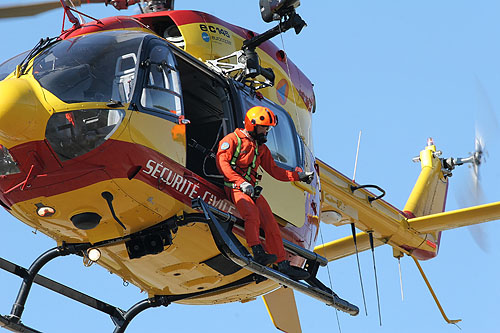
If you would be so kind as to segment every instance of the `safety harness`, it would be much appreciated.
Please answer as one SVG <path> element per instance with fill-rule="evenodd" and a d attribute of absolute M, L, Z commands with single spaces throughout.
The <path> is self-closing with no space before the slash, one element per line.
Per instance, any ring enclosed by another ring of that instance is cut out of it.
<path fill-rule="evenodd" d="M 246 172 L 241 172 L 244 171 L 235 164 L 241 152 L 242 141 L 240 137 L 235 133 L 234 133 L 237 139 L 237 146 L 233 154 L 230 164 L 234 171 L 240 174 L 243 178 L 249 182 L 252 182 L 251 176 L 252 172 L 255 167 L 258 154 L 258 144 L 256 144 L 254 156 L 251 165 L 248 167 Z M 235 182 L 224 182 L 224 185 L 232 188 L 236 188 Z M 255 186 L 257 183 L 258 175 L 256 175 L 256 179 Z M 240 168 L 240 171 L 236 170 Z"/>

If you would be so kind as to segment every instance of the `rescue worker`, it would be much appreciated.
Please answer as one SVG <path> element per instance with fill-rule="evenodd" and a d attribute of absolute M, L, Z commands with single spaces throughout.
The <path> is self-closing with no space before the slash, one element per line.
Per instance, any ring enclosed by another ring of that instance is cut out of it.
<path fill-rule="evenodd" d="M 255 187 L 258 179 L 257 170 L 260 166 L 274 178 L 283 181 L 304 181 L 310 184 L 314 176 L 312 172 L 299 172 L 286 170 L 276 165 L 269 149 L 265 144 L 268 131 L 278 123 L 278 119 L 270 109 L 262 106 L 256 106 L 249 109 L 246 114 L 244 123 L 245 129 L 237 128 L 234 132 L 227 135 L 220 141 L 216 159 L 218 169 L 224 177 L 226 194 L 231 198 L 245 222 L 245 238 L 253 253 L 253 259 L 260 264 L 267 265 L 276 262 L 278 270 L 296 280 L 309 278 L 309 273 L 302 269 L 291 265 L 287 259 L 279 227 L 267 202 L 263 196 L 254 196 Z M 259 236 L 260 227 L 265 231 L 265 244 L 267 252 L 263 249 Z"/>

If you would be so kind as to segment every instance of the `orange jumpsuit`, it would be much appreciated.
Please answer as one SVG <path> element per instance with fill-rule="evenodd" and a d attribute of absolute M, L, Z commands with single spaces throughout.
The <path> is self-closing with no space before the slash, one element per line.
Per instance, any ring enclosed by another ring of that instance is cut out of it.
<path fill-rule="evenodd" d="M 286 254 L 284 249 L 280 230 L 269 205 L 262 195 L 255 202 L 251 197 L 243 193 L 238 187 L 246 180 L 243 176 L 252 163 L 255 153 L 256 142 L 253 139 L 240 129 L 236 129 L 234 132 L 227 135 L 220 141 L 216 160 L 219 171 L 223 174 L 226 182 L 230 182 L 234 184 L 234 188 L 225 187 L 226 193 L 235 204 L 238 210 L 245 222 L 245 237 L 249 246 L 253 246 L 261 243 L 259 237 L 259 230 L 261 226 L 264 231 L 266 240 L 265 244 L 266 252 L 277 255 L 277 263 L 286 259 Z M 283 181 L 299 181 L 298 173 L 286 170 L 276 165 L 272 156 L 267 146 L 263 144 L 258 146 L 258 155 L 255 163 L 255 167 L 250 175 L 251 179 L 250 183 L 255 187 L 256 177 L 256 172 L 259 165 L 274 178 Z M 236 135 L 241 138 L 241 151 L 234 170 L 230 163 L 238 144 Z"/>

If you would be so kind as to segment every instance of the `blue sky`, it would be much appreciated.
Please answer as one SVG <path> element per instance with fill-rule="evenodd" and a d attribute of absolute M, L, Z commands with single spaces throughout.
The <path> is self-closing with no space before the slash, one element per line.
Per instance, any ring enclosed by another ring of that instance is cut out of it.
<path fill-rule="evenodd" d="M 359 130 L 363 131 L 356 180 L 362 184 L 377 184 L 387 191 L 386 200 L 399 208 L 403 207 L 420 170 L 411 160 L 425 146 L 427 137 L 432 136 L 444 156 L 463 157 L 473 149 L 475 113 L 480 112 L 487 133 L 489 156 L 481 174 L 486 203 L 500 200 L 499 181 L 499 134 L 494 131 L 492 113 L 500 117 L 500 50 L 498 40 L 500 29 L 500 3 L 496 1 L 388 1 L 304 1 L 298 11 L 308 25 L 298 37 L 290 30 L 283 38 L 287 54 L 315 84 L 317 107 L 313 122 L 316 155 L 346 175 L 352 176 Z M 364 316 L 355 257 L 346 258 L 329 264 L 334 290 L 342 297 L 360 306 L 361 314 L 355 318 L 338 312 L 341 332 L 458 332 L 457 328 L 444 322 L 412 260 L 406 257 L 401 260 L 405 301 L 401 300 L 397 260 L 393 258 L 391 247 L 376 248 L 376 256 L 383 325 L 379 327 L 371 253 L 360 253 L 361 264 L 369 315 Z M 444 232 L 438 257 L 422 264 L 448 316 L 461 319 L 462 332 L 498 332 L 496 317 L 500 296 L 500 248 L 493 242 L 500 229 L 498 222 L 490 222 L 481 228 L 489 247 L 487 253 L 477 246 L 467 228 Z M 195 306 L 173 305 L 144 312 L 135 319 L 126 332 L 162 331 L 183 332 L 273 332 L 273 327 L 261 298 L 253 302 L 213 306 Z M 107 317 L 35 285 L 22 319 L 25 323 L 45 332 L 111 332 L 114 326 Z M 48 264 L 41 273 L 125 309 L 146 296 L 133 286 L 124 287 L 120 279 L 96 265 L 85 269 L 79 257 L 64 257 Z M 62 10 L 56 10 L 32 18 L 0 20 L 0 62 L 30 48 L 42 37 L 57 35 L 61 28 Z M 5 212 L 1 212 L 0 256 L 24 266 L 56 243 L 44 235 L 37 234 Z M 178 1 L 177 9 L 196 9 L 213 14 L 228 22 L 261 32 L 272 26 L 260 20 L 257 1 Z M 334 309 L 296 293 L 303 332 L 339 331 Z M 21 281 L 6 272 L 0 272 L 0 313 L 8 314 Z M 455 171 L 450 183 L 447 210 L 458 209 L 457 196 L 469 197 L 465 184 L 469 170 L 464 166 Z M 349 234 L 349 227 L 337 228 L 324 224 L 320 232 L 325 242 Z M 99 18 L 120 14 L 105 5 L 88 5 L 82 10 Z M 322 268 L 320 279 L 329 285 L 328 271 Z M 5 4 L 34 2 L 8 0 Z M 281 48 L 281 39 L 277 37 L 273 41 Z"/>

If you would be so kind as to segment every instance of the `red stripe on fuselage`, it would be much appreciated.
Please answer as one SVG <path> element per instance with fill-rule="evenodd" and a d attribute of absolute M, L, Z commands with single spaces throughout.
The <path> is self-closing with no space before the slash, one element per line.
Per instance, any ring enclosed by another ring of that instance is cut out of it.
<path fill-rule="evenodd" d="M 200 196 L 208 203 L 224 211 L 229 212 L 239 217 L 234 205 L 226 198 L 225 191 L 167 157 L 151 149 L 138 144 L 120 141 L 108 140 L 92 151 L 77 158 L 59 163 L 45 141 L 31 142 L 14 147 L 9 150 L 14 159 L 18 162 L 22 173 L 0 177 L 0 199 L 10 207 L 14 204 L 42 196 L 49 197 L 80 189 L 100 182 L 117 178 L 126 179 L 131 170 L 141 166 L 141 170 L 135 175 L 134 179 L 141 181 L 167 194 L 189 206 L 192 199 Z M 303 228 L 297 228 L 289 224 L 281 229 L 283 237 L 304 247 L 302 240 L 311 238 L 311 233 L 314 228 L 307 220 Z M 34 171 L 23 191 L 18 187 L 6 194 L 4 192 L 25 180 L 32 165 L 34 165 Z"/>
<path fill-rule="evenodd" d="M 437 256 L 437 251 L 435 252 L 424 250 L 408 246 L 403 245 L 402 248 L 410 252 L 416 258 L 420 260 L 428 260 L 433 258 Z"/>
<path fill-rule="evenodd" d="M 63 33 L 60 37 L 62 39 L 66 39 L 85 34 L 92 33 L 109 30 L 127 29 L 131 29 L 135 28 L 140 29 L 148 29 L 141 22 L 133 17 L 121 16 L 115 16 L 102 19 L 98 21 L 94 21 L 84 24 L 80 28 L 76 29 L 72 29 L 68 31 Z"/>

